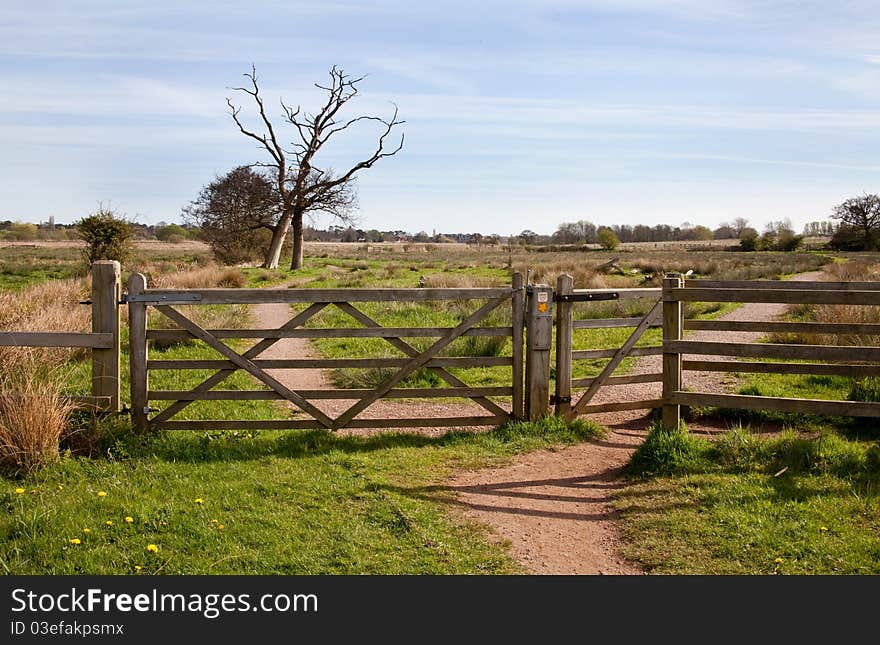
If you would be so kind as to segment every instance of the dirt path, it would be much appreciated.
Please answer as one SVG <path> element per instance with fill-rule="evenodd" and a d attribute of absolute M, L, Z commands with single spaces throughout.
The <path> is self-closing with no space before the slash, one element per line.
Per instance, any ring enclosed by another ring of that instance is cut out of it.
<path fill-rule="evenodd" d="M 623 559 L 618 551 L 621 540 L 611 499 L 613 492 L 622 487 L 620 473 L 633 451 L 644 439 L 649 417 L 639 411 L 591 415 L 591 419 L 610 430 L 606 439 L 573 446 L 559 451 L 540 451 L 522 456 L 503 468 L 461 473 L 449 484 L 466 516 L 488 526 L 499 538 L 509 541 L 512 555 L 533 574 L 642 574 L 638 566 Z M 640 400 L 660 397 L 660 384 L 653 383 L 604 388 L 597 393 L 596 402 Z M 695 391 L 724 392 L 736 387 L 736 379 L 725 373 L 685 372 L 685 385 Z M 786 305 L 768 303 L 749 303 L 723 316 L 720 320 L 772 320 L 785 312 Z M 754 342 L 755 333 L 695 331 L 687 334 L 688 339 L 707 341 Z M 638 361 L 634 373 L 661 372 L 661 356 L 650 356 Z M 724 429 L 691 422 L 688 427 L 691 432 L 713 433 Z M 810 272 L 793 278 L 802 281 L 823 280 L 823 272 Z"/>
<path fill-rule="evenodd" d="M 637 411 L 591 415 L 591 419 L 610 430 L 607 438 L 554 451 L 538 451 L 521 456 L 503 468 L 462 472 L 448 483 L 448 488 L 456 493 L 456 508 L 468 519 L 487 526 L 496 538 L 509 542 L 511 554 L 532 574 L 602 574 L 635 575 L 644 573 L 635 563 L 627 562 L 620 554 L 621 537 L 616 522 L 618 517 L 612 505 L 612 494 L 624 485 L 619 476 L 634 449 L 643 441 L 648 425 L 648 415 Z M 460 416 L 484 412 L 475 404 L 398 403 L 381 400 L 363 412 L 362 417 Z M 651 383 L 602 388 L 594 398 L 595 403 L 659 398 L 661 384 Z M 293 389 L 332 389 L 332 385 L 320 370 L 270 370 L 275 377 Z M 735 388 L 736 378 L 724 373 L 685 372 L 685 385 L 694 391 L 723 392 Z M 721 320 L 772 320 L 785 312 L 786 305 L 751 302 L 723 316 Z M 305 339 L 282 339 L 264 353 L 265 358 L 316 357 L 316 353 Z M 262 304 L 254 308 L 260 327 L 277 328 L 292 317 L 287 304 Z M 752 332 L 688 332 L 687 339 L 750 343 L 757 337 Z M 633 373 L 661 372 L 661 356 L 640 358 Z M 335 417 L 353 401 L 313 401 L 321 409 Z M 724 429 L 693 423 L 688 426 L 692 432 L 714 433 Z M 822 280 L 822 271 L 796 275 L 795 280 Z M 441 434 L 447 429 L 424 430 L 420 433 Z M 373 431 L 355 430 L 359 435 Z"/>

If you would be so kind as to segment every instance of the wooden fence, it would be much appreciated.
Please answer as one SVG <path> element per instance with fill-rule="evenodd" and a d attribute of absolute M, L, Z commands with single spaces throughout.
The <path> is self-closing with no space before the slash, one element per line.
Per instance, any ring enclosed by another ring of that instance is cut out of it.
<path fill-rule="evenodd" d="M 839 305 L 880 306 L 880 282 L 729 281 L 689 280 L 685 283 L 679 275 L 671 275 L 665 279 L 663 288 L 664 338 L 663 422 L 668 427 L 675 427 L 680 420 L 680 406 L 707 406 L 847 416 L 880 417 L 880 403 L 688 392 L 681 372 L 693 371 L 858 376 L 880 376 L 880 347 L 807 344 L 704 342 L 686 340 L 683 330 L 703 330 L 778 333 L 851 335 L 880 335 L 880 324 L 820 323 L 816 322 L 683 320 L 683 302 L 779 303 L 797 305 Z M 682 359 L 685 355 L 803 362 L 769 362 L 730 360 Z"/>
<path fill-rule="evenodd" d="M 120 298 L 121 294 L 120 265 L 115 261 L 101 261 L 91 264 L 91 307 L 92 333 L 0 331 L 0 346 L 63 347 L 90 349 L 92 366 L 91 396 L 79 396 L 69 397 L 78 405 L 102 411 L 120 411 Z"/>
<path fill-rule="evenodd" d="M 511 287 L 463 289 L 217 289 L 167 290 L 147 289 L 144 276 L 135 273 L 129 280 L 127 302 L 129 306 L 131 395 L 133 421 L 136 429 L 236 429 L 269 428 L 277 429 L 417 427 L 445 427 L 500 424 L 523 415 L 523 314 L 524 290 L 522 276 L 516 273 Z M 277 329 L 203 329 L 178 308 L 199 304 L 257 304 L 261 303 L 303 304 L 306 308 Z M 486 302 L 454 327 L 385 327 L 352 304 L 471 300 Z M 401 358 L 309 358 L 259 359 L 259 355 L 282 338 L 324 338 L 381 338 L 405 356 Z M 208 420 L 171 420 L 175 415 L 196 400 L 247 400 L 270 399 L 286 400 L 312 418 L 259 421 L 226 419 Z M 266 371 L 273 368 L 397 368 L 374 389 L 343 389 L 307 390 L 290 388 Z M 360 413 L 382 398 L 435 398 L 440 397 L 466 397 L 487 411 L 489 415 L 439 418 L 357 418 Z M 148 355 L 148 341 L 200 339 L 222 357 L 216 360 L 152 360 Z M 466 336 L 500 336 L 513 338 L 511 356 L 439 356 L 454 340 Z M 162 369 L 210 369 L 218 371 L 189 391 L 149 390 L 148 372 Z M 469 368 L 507 365 L 511 374 L 509 387 L 471 387 L 446 368 Z M 361 326 L 337 328 L 302 328 L 309 320 L 331 305 Z M 246 391 L 213 389 L 237 370 L 243 370 L 271 389 Z M 422 368 L 430 370 L 451 387 L 431 388 L 397 388 L 408 375 Z M 311 402 L 320 399 L 348 399 L 356 401 L 335 418 Z M 179 329 L 147 329 L 147 308 L 151 306 L 177 325 Z M 483 327 L 479 326 L 495 309 L 509 307 L 510 326 Z M 259 342 L 240 354 L 221 341 L 230 338 L 259 338 Z M 438 338 L 421 352 L 404 338 Z M 151 417 L 150 402 L 161 400 L 174 402 Z M 507 410 L 489 397 L 510 397 L 511 407 Z"/>

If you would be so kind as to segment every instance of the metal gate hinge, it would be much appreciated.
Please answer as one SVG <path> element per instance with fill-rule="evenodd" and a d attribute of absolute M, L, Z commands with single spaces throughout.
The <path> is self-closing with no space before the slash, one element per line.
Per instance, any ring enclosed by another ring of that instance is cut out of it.
<path fill-rule="evenodd" d="M 570 396 L 559 397 L 553 393 L 550 397 L 550 405 L 557 405 L 563 403 L 571 403 L 572 397 Z"/>

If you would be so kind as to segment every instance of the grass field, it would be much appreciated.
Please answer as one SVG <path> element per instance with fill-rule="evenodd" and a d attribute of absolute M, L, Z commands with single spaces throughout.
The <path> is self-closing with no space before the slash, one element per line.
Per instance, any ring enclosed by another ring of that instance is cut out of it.
<path fill-rule="evenodd" d="M 517 424 L 480 434 L 454 434 L 437 439 L 397 434 L 350 439 L 323 432 L 165 432 L 150 438 L 131 437 L 124 418 L 96 425 L 82 416 L 59 461 L 27 476 L 4 476 L 0 501 L 7 511 L 0 520 L 0 566 L 6 573 L 274 573 L 512 573 L 520 570 L 503 548 L 435 499 L 414 498 L 401 492 L 406 487 L 441 484 L 454 470 L 500 464 L 525 451 L 588 440 L 602 432 L 590 424 Z M 728 413 L 732 430 L 714 445 L 687 435 L 652 441 L 618 499 L 628 556 L 659 573 L 880 573 L 877 434 L 871 423 L 789 416 L 770 419 Z M 828 264 L 832 258 L 820 253 L 751 253 L 622 248 L 618 252 L 471 248 L 461 245 L 308 245 L 305 269 L 295 274 L 244 267 L 232 273 L 212 265 L 204 247 L 150 246 L 123 272 L 145 271 L 153 284 L 207 286 L 222 280 L 241 286 L 355 287 L 396 286 L 482 286 L 508 285 L 513 270 L 528 272 L 533 282 L 553 284 L 560 273 L 573 274 L 576 287 L 657 286 L 664 271 L 693 271 L 695 276 L 723 279 L 780 278 Z M 76 248 L 0 248 L 0 294 L 12 303 L 33 302 L 40 288 L 85 273 Z M 475 307 L 436 306 L 364 307 L 364 311 L 384 324 L 450 326 Z M 763 376 L 750 386 L 775 395 L 846 398 L 854 387 L 852 379 L 805 379 L 781 383 Z M 398 355 L 386 342 L 321 340 L 314 347 L 327 357 Z M 82 353 L 50 357 L 61 367 L 65 391 L 86 393 L 90 379 L 88 363 Z M 648 311 L 649 301 L 579 304 L 576 317 L 632 316 Z M 628 336 L 629 329 L 576 332 L 575 349 L 616 347 Z M 197 314 L 207 327 L 247 323 L 247 312 L 204 307 Z M 151 349 L 156 358 L 215 358 L 200 342 Z M 510 344 L 462 340 L 451 350 L 460 355 L 507 354 Z M 205 375 L 156 372 L 150 376 L 155 389 L 183 389 Z M 185 418 L 221 418 L 231 413 L 231 402 L 202 402 L 187 408 Z M 471 385 L 506 384 L 505 369 L 486 368 L 458 373 Z M 17 303 L 6 327 L 44 328 L 33 309 Z M 262 420 L 284 414 L 268 402 L 249 402 L 239 416 Z M 339 386 L 367 385 L 375 375 L 351 371 L 331 375 Z M 768 438 L 747 431 L 749 422 L 786 426 L 785 436 Z M 575 379 L 598 373 L 604 361 L 578 363 Z M 623 274 L 598 274 L 593 268 L 616 257 Z M 709 302 L 687 316 L 718 316 L 726 308 Z M 224 387 L 254 389 L 253 380 L 237 373 Z M 313 325 L 350 324 L 330 311 Z M 660 330 L 651 330 L 640 342 L 655 345 Z M 421 373 L 407 385 L 433 386 Z M 501 314 L 485 324 L 505 324 Z"/>

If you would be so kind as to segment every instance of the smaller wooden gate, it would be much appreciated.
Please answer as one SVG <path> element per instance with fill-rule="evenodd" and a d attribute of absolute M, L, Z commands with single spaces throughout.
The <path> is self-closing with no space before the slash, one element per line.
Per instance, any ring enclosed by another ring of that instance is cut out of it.
<path fill-rule="evenodd" d="M 511 287 L 460 289 L 209 289 L 187 290 L 147 289 L 144 275 L 136 274 L 130 278 L 126 300 L 129 306 L 131 395 L 133 422 L 136 429 L 281 429 L 415 427 L 446 427 L 501 424 L 513 417 L 521 418 L 523 406 L 523 277 L 516 273 Z M 306 308 L 276 330 L 209 330 L 201 327 L 179 309 L 191 305 L 252 304 L 262 303 L 308 304 Z M 483 300 L 483 304 L 452 328 L 415 328 L 385 327 L 352 304 L 368 302 L 421 302 Z M 260 360 L 259 355 L 283 337 L 318 338 L 325 336 L 349 338 L 382 338 L 405 357 L 320 359 L 293 357 L 280 360 Z M 272 399 L 287 400 L 312 418 L 308 419 L 283 419 L 267 421 L 228 419 L 204 420 L 171 420 L 175 415 L 196 400 L 245 400 Z M 374 389 L 299 390 L 285 385 L 266 371 L 273 368 L 335 368 L 341 367 L 397 369 Z M 357 416 L 377 401 L 385 397 L 412 398 L 465 397 L 488 412 L 477 417 L 362 419 Z M 151 360 L 148 355 L 148 340 L 200 339 L 222 357 L 217 360 Z M 510 356 L 440 356 L 455 340 L 465 336 L 508 336 L 513 340 Z M 149 390 L 148 372 L 157 369 L 213 369 L 218 371 L 189 391 Z M 471 387 L 447 369 L 502 365 L 511 369 L 511 385 L 499 387 Z M 338 309 L 360 326 L 347 328 L 303 328 L 306 323 L 329 305 Z M 213 389 L 237 370 L 244 370 L 270 389 L 247 391 Z M 431 371 L 451 387 L 414 389 L 396 387 L 409 375 L 423 367 Z M 311 401 L 318 399 L 351 399 L 356 401 L 335 418 L 329 415 Z M 178 329 L 151 330 L 147 328 L 147 308 L 151 306 L 177 325 Z M 498 308 L 509 308 L 510 326 L 478 326 Z M 261 339 L 241 354 L 222 341 L 231 338 L 257 338 Z M 407 341 L 407 337 L 438 338 L 421 352 Z M 171 400 L 171 404 L 151 417 L 150 401 Z M 506 409 L 489 397 L 510 397 L 510 409 Z"/>
<path fill-rule="evenodd" d="M 638 383 L 663 382 L 663 371 L 619 376 L 612 376 L 626 357 L 654 356 L 662 354 L 663 346 L 635 346 L 649 327 L 662 325 L 661 288 L 593 289 L 574 289 L 571 276 L 563 275 L 558 278 L 554 300 L 557 306 L 556 325 L 556 366 L 554 403 L 557 415 L 570 419 L 580 414 L 658 408 L 663 404 L 661 397 L 639 400 L 592 403 L 596 394 L 605 386 L 617 386 Z M 575 303 L 618 301 L 638 298 L 652 299 L 656 301 L 645 316 L 614 318 L 574 318 Z M 573 331 L 580 329 L 597 329 L 635 328 L 621 346 L 605 349 L 573 350 Z M 573 361 L 609 359 L 596 377 L 572 379 Z M 573 391 L 586 388 L 573 397 Z"/>

